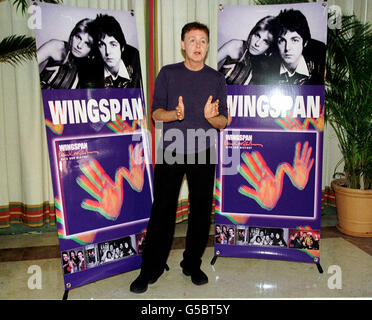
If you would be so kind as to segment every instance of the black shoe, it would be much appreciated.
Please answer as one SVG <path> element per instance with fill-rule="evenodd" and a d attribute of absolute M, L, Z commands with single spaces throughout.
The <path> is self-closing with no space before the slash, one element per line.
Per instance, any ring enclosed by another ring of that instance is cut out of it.
<path fill-rule="evenodd" d="M 202 285 L 208 283 L 208 278 L 206 274 L 199 268 L 194 270 L 188 268 L 185 265 L 182 260 L 180 264 L 182 268 L 182 270 L 184 275 L 189 276 L 191 276 L 191 281 L 196 285 Z"/>
<path fill-rule="evenodd" d="M 141 274 L 131 283 L 130 287 L 130 291 L 138 294 L 146 292 L 148 287 L 149 280 L 142 274 Z"/>
<path fill-rule="evenodd" d="M 151 277 L 147 277 L 142 273 L 134 280 L 130 286 L 130 291 L 134 293 L 142 293 L 146 292 L 148 288 L 148 284 L 154 284 L 163 273 L 165 268 L 165 270 L 169 271 L 169 268 L 167 264 L 166 264 L 163 270 L 159 273 Z"/>

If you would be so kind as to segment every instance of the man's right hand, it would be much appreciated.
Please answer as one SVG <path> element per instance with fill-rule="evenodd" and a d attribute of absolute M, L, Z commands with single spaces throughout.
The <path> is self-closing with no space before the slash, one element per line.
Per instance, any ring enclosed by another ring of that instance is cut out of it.
<path fill-rule="evenodd" d="M 184 118 L 184 107 L 183 100 L 182 96 L 179 96 L 178 101 L 178 105 L 174 108 L 176 109 L 167 110 L 163 108 L 159 108 L 155 110 L 152 114 L 152 117 L 154 121 L 165 122 L 182 121 Z"/>
<path fill-rule="evenodd" d="M 175 107 L 176 112 L 176 116 L 177 120 L 182 121 L 184 118 L 184 108 L 183 99 L 181 95 L 178 99 L 178 104 L 176 108 Z"/>

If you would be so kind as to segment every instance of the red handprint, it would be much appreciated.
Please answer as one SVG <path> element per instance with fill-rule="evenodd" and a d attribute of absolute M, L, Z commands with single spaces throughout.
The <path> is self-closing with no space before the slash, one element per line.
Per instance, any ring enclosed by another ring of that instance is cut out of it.
<path fill-rule="evenodd" d="M 277 118 L 276 123 L 284 129 L 288 131 L 289 130 L 293 131 L 300 130 L 308 130 L 310 123 L 313 125 L 316 130 L 322 132 L 324 129 L 324 116 L 325 108 L 323 108 L 319 118 L 306 118 L 303 123 L 294 118 L 292 113 L 291 112 L 284 118 L 278 119 Z M 321 108 L 321 106 L 318 107 Z"/>
<path fill-rule="evenodd" d="M 59 198 L 55 196 L 55 205 L 56 219 L 59 225 L 58 224 L 58 229 L 57 231 L 59 238 L 72 240 L 82 245 L 93 243 L 95 239 L 96 235 L 96 234 L 98 232 L 92 231 L 74 236 L 66 236 L 65 229 L 65 224 L 64 219 L 63 219 L 61 210 L 62 210 Z"/>
<path fill-rule="evenodd" d="M 112 121 L 106 125 L 111 129 L 111 130 L 117 133 L 127 133 L 134 132 L 137 128 L 137 126 L 140 126 L 140 122 L 141 121 L 137 120 L 132 121 L 132 125 L 130 125 L 125 121 L 124 121 L 117 115 L 115 121 Z"/>
<path fill-rule="evenodd" d="M 316 130 L 320 131 L 320 132 L 324 131 L 324 118 L 325 108 L 323 108 L 321 113 L 320 117 L 315 119 L 315 118 L 306 119 L 305 122 L 308 121 L 308 123 L 312 123 Z M 320 107 L 321 109 L 321 106 Z"/>
<path fill-rule="evenodd" d="M 301 142 L 296 143 L 295 155 L 293 165 L 293 167 L 286 163 L 283 166 L 284 171 L 287 173 L 293 185 L 300 190 L 302 190 L 306 187 L 311 169 L 314 163 L 314 157 L 310 160 L 312 149 L 309 145 L 308 141 L 306 141 L 303 148 L 301 153 Z"/>
<path fill-rule="evenodd" d="M 120 174 L 126 179 L 133 189 L 139 192 L 142 190 L 144 182 L 144 176 L 145 164 L 143 152 L 143 149 L 138 143 L 133 150 L 133 145 L 130 145 L 129 149 L 130 159 L 130 165 L 129 170 L 123 166 L 120 170 Z"/>
<path fill-rule="evenodd" d="M 287 173 L 293 185 L 300 190 L 302 190 L 306 187 L 309 177 L 310 172 L 314 163 L 314 158 L 310 159 L 312 151 L 308 141 L 306 141 L 301 152 L 301 142 L 297 142 L 295 148 L 295 153 L 293 167 L 287 162 L 280 164 L 277 168 L 275 177 L 274 175 L 259 152 L 252 152 L 252 155 L 247 152 L 242 154 L 242 158 L 245 164 L 241 164 L 239 168 L 239 172 L 250 184 L 254 189 L 244 185 L 239 188 L 240 193 L 255 200 L 260 206 L 268 210 L 274 209 L 282 193 L 284 173 Z"/>
<path fill-rule="evenodd" d="M 62 134 L 64 129 L 64 125 L 62 124 L 58 124 L 54 125 L 50 120 L 46 119 L 45 118 L 45 123 L 48 128 L 54 133 L 58 135 L 60 135 Z"/>
<path fill-rule="evenodd" d="M 285 118 L 281 118 L 276 120 L 276 123 L 284 129 L 287 130 L 296 131 L 307 130 L 308 128 L 308 122 L 305 120 L 304 124 L 303 124 L 299 121 L 293 117 L 292 113 L 290 112 Z"/>
<path fill-rule="evenodd" d="M 276 205 L 280 197 L 282 192 L 284 171 L 282 166 L 279 166 L 275 176 L 274 175 L 259 152 L 252 152 L 252 154 L 246 152 L 242 154 L 242 158 L 245 164 L 242 164 L 238 169 L 240 174 L 252 185 L 254 189 L 247 187 L 249 186 L 244 185 L 239 188 L 240 193 L 255 200 L 260 206 L 268 210 L 272 210 Z"/>
<path fill-rule="evenodd" d="M 77 178 L 77 183 L 93 197 L 97 200 L 85 199 L 81 205 L 84 209 L 90 210 L 98 212 L 107 219 L 112 220 L 116 220 L 120 213 L 123 200 L 123 186 L 122 184 L 123 176 L 116 174 L 115 182 L 108 176 L 97 160 L 94 159 L 89 162 L 86 162 L 80 165 L 80 169 L 84 174 Z"/>
<path fill-rule="evenodd" d="M 76 180 L 80 187 L 81 187 L 97 200 L 86 199 L 82 202 L 81 206 L 85 209 L 98 212 L 107 219 L 115 221 L 120 214 L 123 201 L 123 178 L 125 178 L 130 184 L 133 189 L 137 191 L 141 191 L 143 186 L 144 176 L 144 170 L 145 164 L 141 156 L 143 151 L 139 144 L 137 144 L 133 152 L 133 147 L 131 144 L 129 148 L 130 154 L 130 171 L 124 167 L 119 168 L 116 172 L 115 181 L 112 180 L 101 166 L 96 159 L 89 162 L 81 163 L 80 168 L 84 175 L 79 176 Z"/>

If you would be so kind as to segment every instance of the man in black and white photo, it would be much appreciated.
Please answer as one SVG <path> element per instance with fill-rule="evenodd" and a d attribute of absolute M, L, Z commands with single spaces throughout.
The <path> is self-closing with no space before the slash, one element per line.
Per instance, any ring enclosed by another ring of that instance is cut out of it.
<path fill-rule="evenodd" d="M 322 42 L 312 39 L 308 23 L 305 17 L 301 11 L 292 9 L 288 10 L 282 10 L 276 18 L 277 26 L 277 34 L 275 38 L 281 60 L 279 75 L 279 84 L 310 85 L 319 85 L 324 84 L 325 46 Z"/>
<path fill-rule="evenodd" d="M 103 88 L 141 88 L 141 73 L 139 53 L 138 50 L 127 43 L 124 34 L 120 25 L 114 17 L 107 15 L 98 15 L 94 21 L 95 31 L 96 31 L 95 40 L 98 51 L 99 68 L 98 81 L 96 87 Z"/>

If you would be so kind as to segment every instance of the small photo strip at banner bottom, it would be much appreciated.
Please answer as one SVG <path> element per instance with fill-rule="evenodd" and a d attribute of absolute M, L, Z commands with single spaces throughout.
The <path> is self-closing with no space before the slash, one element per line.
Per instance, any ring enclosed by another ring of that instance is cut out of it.
<path fill-rule="evenodd" d="M 64 274 L 69 274 L 79 272 L 116 261 L 137 255 L 142 253 L 145 236 L 145 232 L 133 235 L 129 235 L 119 239 L 110 240 L 78 247 L 61 252 L 62 265 Z"/>
<path fill-rule="evenodd" d="M 319 250 L 320 244 L 320 231 L 302 228 L 298 228 L 294 229 L 286 228 L 264 227 L 254 226 L 227 224 L 215 224 L 215 243 L 223 245 L 254 246 L 260 246 L 282 248 L 287 248 L 311 250 Z"/>

